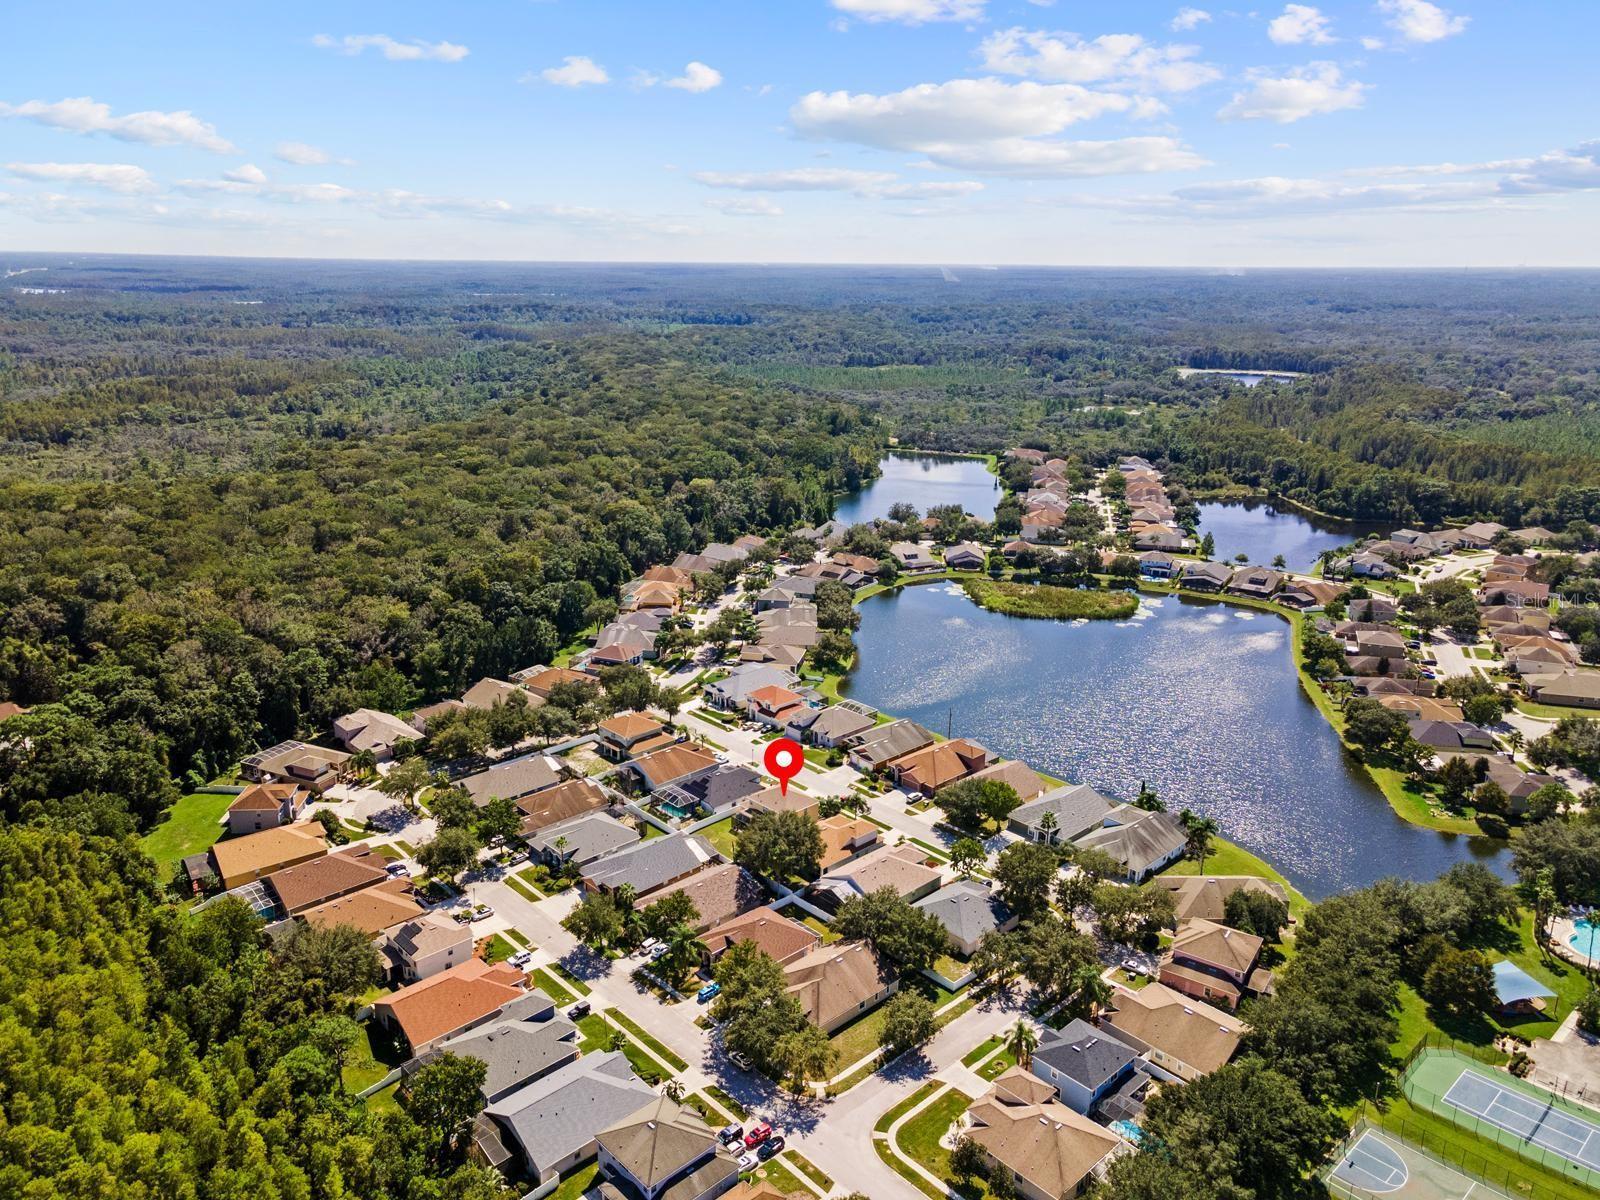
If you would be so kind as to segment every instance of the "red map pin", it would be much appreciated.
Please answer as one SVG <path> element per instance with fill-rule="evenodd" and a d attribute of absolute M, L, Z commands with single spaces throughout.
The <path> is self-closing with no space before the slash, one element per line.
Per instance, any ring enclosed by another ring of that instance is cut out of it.
<path fill-rule="evenodd" d="M 781 794 L 786 795 L 788 782 L 799 773 L 803 764 L 803 748 L 797 743 L 788 737 L 781 737 L 768 744 L 764 754 L 764 764 L 768 772 L 778 780 Z"/>

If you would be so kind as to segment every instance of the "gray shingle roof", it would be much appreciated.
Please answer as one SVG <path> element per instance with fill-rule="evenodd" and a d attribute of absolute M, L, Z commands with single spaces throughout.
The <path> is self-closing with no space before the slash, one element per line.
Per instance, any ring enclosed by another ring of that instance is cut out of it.
<path fill-rule="evenodd" d="M 552 759 L 542 754 L 530 754 L 494 766 L 459 780 L 460 785 L 466 789 L 476 805 L 484 806 L 493 798 L 516 799 L 559 783 L 561 778 L 557 766 Z"/>
<path fill-rule="evenodd" d="M 481 1091 L 486 1101 L 492 1103 L 528 1081 L 538 1079 L 577 1054 L 577 1027 L 563 1018 L 553 1017 L 547 1020 L 510 1020 L 496 1022 L 445 1041 L 436 1048 L 436 1053 L 449 1053 L 477 1058 L 486 1064 L 487 1072 Z"/>
<path fill-rule="evenodd" d="M 1014 827 L 1036 830 L 1045 812 L 1052 812 L 1056 818 L 1056 832 L 1061 840 L 1073 840 L 1099 825 L 1114 806 L 1112 802 L 1084 783 L 1059 787 L 1014 810 L 1009 819 Z"/>
<path fill-rule="evenodd" d="M 1186 844 L 1186 833 L 1175 815 L 1163 812 L 1145 812 L 1124 804 L 1113 811 L 1123 823 L 1094 830 L 1078 839 L 1078 845 L 1102 850 L 1119 860 L 1135 875 L 1143 874 Z"/>
<path fill-rule="evenodd" d="M 1095 1090 L 1122 1072 L 1127 1065 L 1139 1057 L 1136 1051 L 1104 1031 L 1088 1024 L 1081 1019 L 1075 1019 L 1058 1032 L 1047 1031 L 1033 1054 L 1033 1061 L 1046 1065 L 1091 1090 Z"/>
<path fill-rule="evenodd" d="M 970 881 L 959 881 L 950 884 L 914 904 L 915 908 L 932 913 L 959 943 L 972 943 L 1011 920 L 1011 911 L 995 897 L 987 886 Z"/>
<path fill-rule="evenodd" d="M 635 1076 L 624 1055 L 617 1051 L 587 1056 L 517 1090 L 488 1106 L 485 1111 L 515 1139 L 535 1174 L 592 1143 L 599 1132 L 641 1110 L 655 1098 L 654 1091 Z"/>
<path fill-rule="evenodd" d="M 597 886 L 613 889 L 630 884 L 640 896 L 718 858 L 713 846 L 701 836 L 679 835 L 652 839 L 602 857 L 589 864 L 584 876 Z"/>
<path fill-rule="evenodd" d="M 546 827 L 529 839 L 529 846 L 539 853 L 554 854 L 557 839 L 566 839 L 561 852 L 564 859 L 583 864 L 630 846 L 640 838 L 637 831 L 606 814 L 597 812 L 583 815 Z"/>

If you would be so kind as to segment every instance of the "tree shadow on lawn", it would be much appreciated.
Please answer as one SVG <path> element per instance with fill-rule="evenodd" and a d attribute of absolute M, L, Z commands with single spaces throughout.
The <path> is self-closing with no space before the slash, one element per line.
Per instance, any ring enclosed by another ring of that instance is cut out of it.
<path fill-rule="evenodd" d="M 610 974 L 614 965 L 614 961 L 598 953 L 584 945 L 580 944 L 557 960 L 561 968 L 573 977 L 586 984 L 591 984 L 596 980 Z"/>

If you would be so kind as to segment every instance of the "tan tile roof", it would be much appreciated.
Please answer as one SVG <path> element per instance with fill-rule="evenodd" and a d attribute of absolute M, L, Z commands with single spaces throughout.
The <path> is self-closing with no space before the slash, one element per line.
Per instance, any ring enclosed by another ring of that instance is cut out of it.
<path fill-rule="evenodd" d="M 939 877 L 940 873 L 937 868 L 926 865 L 924 852 L 910 842 L 891 847 L 884 846 L 827 873 L 827 877 L 850 880 L 861 894 L 865 895 L 885 887 L 892 887 L 899 895 L 906 896 Z"/>
<path fill-rule="evenodd" d="M 973 1123 L 968 1133 L 993 1159 L 1004 1164 L 1017 1176 L 1048 1196 L 1072 1196 L 1092 1170 L 1122 1143 L 1113 1133 L 1057 1101 L 1020 1105 L 1005 1102 L 998 1087 L 974 1103 L 967 1112 Z"/>
<path fill-rule="evenodd" d="M 309 856 L 326 852 L 325 832 L 319 823 L 288 825 L 218 842 L 210 850 L 219 876 L 225 881 L 243 877 L 256 878 L 284 865 L 303 860 Z"/>
<path fill-rule="evenodd" d="M 1193 919 L 1179 924 L 1170 949 L 1175 954 L 1180 953 L 1194 960 L 1241 973 L 1248 971 L 1259 957 L 1264 941 L 1258 936 L 1233 929 L 1213 921 L 1202 919 Z"/>
<path fill-rule="evenodd" d="M 930 792 L 961 779 L 987 764 L 989 753 L 984 747 L 967 739 L 958 738 L 949 741 L 937 742 L 891 761 L 888 766 L 897 772 L 902 782 L 924 792 Z"/>
<path fill-rule="evenodd" d="M 426 911 L 425 905 L 409 891 L 409 880 L 397 879 L 352 893 L 313 907 L 299 914 L 306 923 L 322 929 L 338 925 L 350 925 L 373 937 L 386 929 L 417 917 Z"/>
<path fill-rule="evenodd" d="M 808 1020 L 826 1028 L 890 985 L 891 976 L 884 962 L 866 942 L 857 942 L 820 946 L 785 967 L 787 991 L 798 999 Z"/>
<path fill-rule="evenodd" d="M 663 724 L 643 713 L 630 711 L 616 715 L 599 723 L 598 728 L 601 733 L 609 734 L 622 741 L 629 742 L 652 733 L 663 730 Z"/>
<path fill-rule="evenodd" d="M 757 793 L 750 797 L 747 802 L 750 811 L 763 811 L 772 813 L 791 812 L 817 812 L 819 808 L 819 799 L 796 788 L 786 793 L 774 786 Z"/>
<path fill-rule="evenodd" d="M 663 565 L 649 567 L 642 575 L 642 579 L 646 581 L 662 582 L 675 585 L 681 588 L 693 587 L 693 577 L 691 573 L 674 567 Z"/>
<path fill-rule="evenodd" d="M 1117 1032 L 1126 1034 L 1201 1073 L 1210 1073 L 1230 1060 L 1248 1026 L 1229 1012 L 1210 1006 L 1155 981 L 1137 990 L 1117 990 L 1112 1009 L 1101 1018 Z"/>
<path fill-rule="evenodd" d="M 677 744 L 633 761 L 651 788 L 660 787 L 695 771 L 715 765 L 716 760 L 711 753 L 697 746 Z"/>
<path fill-rule="evenodd" d="M 769 906 L 764 905 L 713 927 L 702 935 L 701 940 L 713 956 L 719 955 L 738 942 L 753 942 L 764 952 L 781 964 L 798 957 L 818 945 L 821 939 L 817 932 L 778 913 Z"/>
<path fill-rule="evenodd" d="M 552 688 L 561 684 L 584 683 L 595 683 L 593 677 L 572 669 L 551 667 L 522 679 L 522 686 L 539 696 L 547 696 Z"/>
<path fill-rule="evenodd" d="M 375 1008 L 389 1012 L 414 1050 L 491 1014 L 507 1003 L 522 995 L 522 972 L 503 963 L 491 965 L 480 959 L 470 960 L 404 988 L 377 1002 Z"/>
<path fill-rule="evenodd" d="M 1162 875 L 1152 882 L 1173 894 L 1177 907 L 1177 917 L 1180 921 L 1197 918 L 1213 921 L 1223 921 L 1227 899 L 1234 891 L 1265 892 L 1286 901 L 1285 889 L 1274 881 L 1252 876 L 1180 876 Z"/>
<path fill-rule="evenodd" d="M 291 914 L 342 895 L 383 882 L 388 878 L 384 868 L 385 860 L 363 847 L 357 850 L 343 850 L 272 873 L 267 879 L 283 905 Z"/>
<path fill-rule="evenodd" d="M 1049 791 L 1051 786 L 1035 771 L 1025 763 L 1014 759 L 999 763 L 994 763 L 973 773 L 970 778 L 974 780 L 992 780 L 1010 785 L 1016 791 L 1021 802 L 1026 803 Z"/>

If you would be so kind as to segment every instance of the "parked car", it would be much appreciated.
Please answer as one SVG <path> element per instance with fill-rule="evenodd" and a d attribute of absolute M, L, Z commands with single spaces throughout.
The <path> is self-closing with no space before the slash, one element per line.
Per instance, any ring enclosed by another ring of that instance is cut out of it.
<path fill-rule="evenodd" d="M 744 1132 L 741 1125 L 735 1123 L 725 1126 L 718 1135 L 720 1141 L 725 1145 L 730 1145 L 736 1142 L 742 1142 Z"/>
<path fill-rule="evenodd" d="M 721 992 L 721 984 L 713 982 L 700 988 L 696 993 L 697 1002 L 704 1004 L 715 998 Z"/>
<path fill-rule="evenodd" d="M 754 1148 L 769 1138 L 772 1133 L 771 1124 L 765 1121 L 759 1121 L 745 1134 L 744 1141 L 747 1148 Z"/>
<path fill-rule="evenodd" d="M 729 760 L 729 756 L 724 752 L 720 751 L 716 751 L 713 755 L 715 761 L 721 764 L 726 764 Z"/>
<path fill-rule="evenodd" d="M 514 967 L 520 968 L 524 967 L 532 961 L 533 956 L 531 951 L 525 950 L 521 950 L 510 956 L 506 961 Z"/>
<path fill-rule="evenodd" d="M 653 955 L 654 950 L 662 944 L 658 938 L 646 938 L 639 948 L 644 952 Z"/>
<path fill-rule="evenodd" d="M 907 802 L 913 804 L 922 802 L 925 798 L 923 794 L 919 791 L 911 791 L 906 794 Z"/>
<path fill-rule="evenodd" d="M 747 1152 L 740 1157 L 737 1162 L 737 1168 L 742 1173 L 754 1170 L 760 1160 L 754 1152 Z"/>
<path fill-rule="evenodd" d="M 399 862 L 393 862 L 388 864 L 385 868 L 386 873 L 391 877 L 409 877 L 411 873 L 409 868 L 406 864 Z"/>
<path fill-rule="evenodd" d="M 579 1001 L 567 1010 L 567 1015 L 568 1019 L 575 1022 L 591 1014 L 591 1004 L 587 1001 Z"/>
<path fill-rule="evenodd" d="M 752 1071 L 752 1065 L 750 1061 L 746 1056 L 739 1052 L 730 1052 L 729 1058 L 735 1066 L 744 1071 Z"/>
<path fill-rule="evenodd" d="M 653 948 L 649 953 L 649 957 L 652 962 L 658 961 L 669 953 L 670 948 L 665 944 L 660 944 Z"/>
<path fill-rule="evenodd" d="M 494 910 L 492 906 L 487 904 L 478 904 L 473 907 L 470 913 L 470 920 L 475 921 L 485 919 L 494 915 Z"/>
<path fill-rule="evenodd" d="M 757 1150 L 758 1157 L 763 1161 L 771 1158 L 784 1150 L 787 1142 L 783 1136 L 777 1135 L 762 1143 Z"/>

